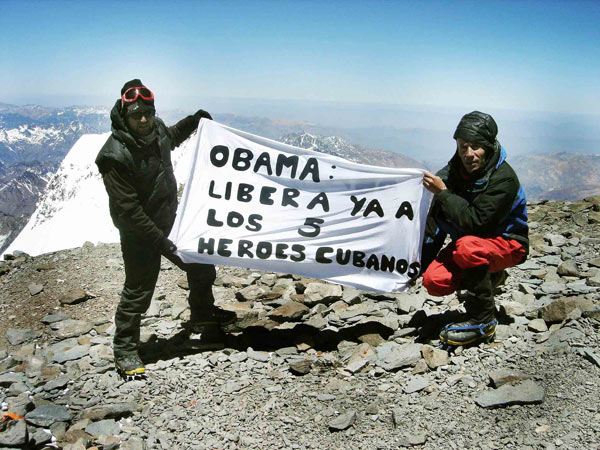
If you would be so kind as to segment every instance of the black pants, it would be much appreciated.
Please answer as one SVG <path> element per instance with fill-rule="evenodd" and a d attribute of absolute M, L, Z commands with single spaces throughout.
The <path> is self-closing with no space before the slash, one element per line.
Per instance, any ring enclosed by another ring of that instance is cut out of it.
<path fill-rule="evenodd" d="M 136 241 L 129 239 L 121 239 L 121 245 L 126 277 L 120 301 L 115 314 L 115 322 L 114 351 L 115 355 L 124 355 L 136 352 L 139 345 L 141 315 L 146 312 L 150 305 L 160 270 L 161 258 L 160 250 L 146 242 Z M 212 292 L 212 286 L 217 274 L 213 264 L 184 264 L 176 255 L 163 255 L 186 272 L 190 291 L 188 299 L 193 316 L 200 317 L 214 307 L 214 298 Z"/>

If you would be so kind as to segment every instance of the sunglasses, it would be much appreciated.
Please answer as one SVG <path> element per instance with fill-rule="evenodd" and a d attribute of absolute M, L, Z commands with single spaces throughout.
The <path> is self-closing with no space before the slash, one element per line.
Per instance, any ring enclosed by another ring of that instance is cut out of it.
<path fill-rule="evenodd" d="M 140 96 L 144 100 L 149 101 L 154 100 L 154 94 L 147 87 L 141 86 L 139 87 L 132 87 L 128 89 L 123 93 L 122 97 L 122 107 L 126 103 L 131 103 L 136 101 Z"/>

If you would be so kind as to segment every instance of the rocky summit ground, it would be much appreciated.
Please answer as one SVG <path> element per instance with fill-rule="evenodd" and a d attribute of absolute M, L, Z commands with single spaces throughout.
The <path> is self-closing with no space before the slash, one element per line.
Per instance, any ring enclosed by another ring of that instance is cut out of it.
<path fill-rule="evenodd" d="M 600 236 L 599 197 L 577 202 L 529 204 L 532 252 L 527 262 L 508 271 L 510 276 L 497 294 L 500 322 L 496 342 L 448 352 L 437 347 L 436 333 L 461 308 L 455 296 L 433 298 L 417 283 L 407 293 L 378 295 L 295 276 L 219 267 L 215 291 L 218 304 L 237 313 L 238 323 L 229 330 L 223 350 L 202 350 L 198 336 L 185 336 L 180 325 L 190 314 L 186 306 L 187 287 L 183 273 L 164 260 L 153 304 L 142 322 L 143 354 L 149 374 L 146 380 L 124 381 L 114 372 L 111 347 L 112 319 L 124 276 L 118 245 L 91 246 L 31 258 L 20 254 L 0 264 L 0 400 L 5 418 L 0 424 L 0 448 L 128 449 L 387 449 L 407 447 L 430 449 L 600 449 Z"/>

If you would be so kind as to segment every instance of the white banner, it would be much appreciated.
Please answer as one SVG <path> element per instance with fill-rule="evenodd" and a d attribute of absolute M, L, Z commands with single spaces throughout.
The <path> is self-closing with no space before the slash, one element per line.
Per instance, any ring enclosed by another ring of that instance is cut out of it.
<path fill-rule="evenodd" d="M 420 252 L 431 194 L 422 187 L 423 170 L 417 169 L 397 169 L 363 165 L 325 154 L 295 147 L 240 131 L 209 120 L 200 120 L 197 145 L 191 156 L 190 173 L 170 238 L 178 247 L 177 253 L 183 261 L 229 265 L 307 276 L 367 290 L 386 292 L 406 290 L 411 279 L 419 273 Z"/>

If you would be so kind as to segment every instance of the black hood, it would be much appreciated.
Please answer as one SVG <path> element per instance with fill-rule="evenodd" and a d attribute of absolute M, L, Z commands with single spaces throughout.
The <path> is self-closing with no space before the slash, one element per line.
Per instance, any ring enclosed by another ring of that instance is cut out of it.
<path fill-rule="evenodd" d="M 129 148 L 136 148 L 140 149 L 156 137 L 155 130 L 151 133 L 150 139 L 146 138 L 136 138 L 131 132 L 127 126 L 125 120 L 122 115 L 121 106 L 121 99 L 117 100 L 110 113 L 111 123 L 111 130 L 116 139 L 124 143 Z M 156 130 L 156 120 L 154 127 Z"/>

